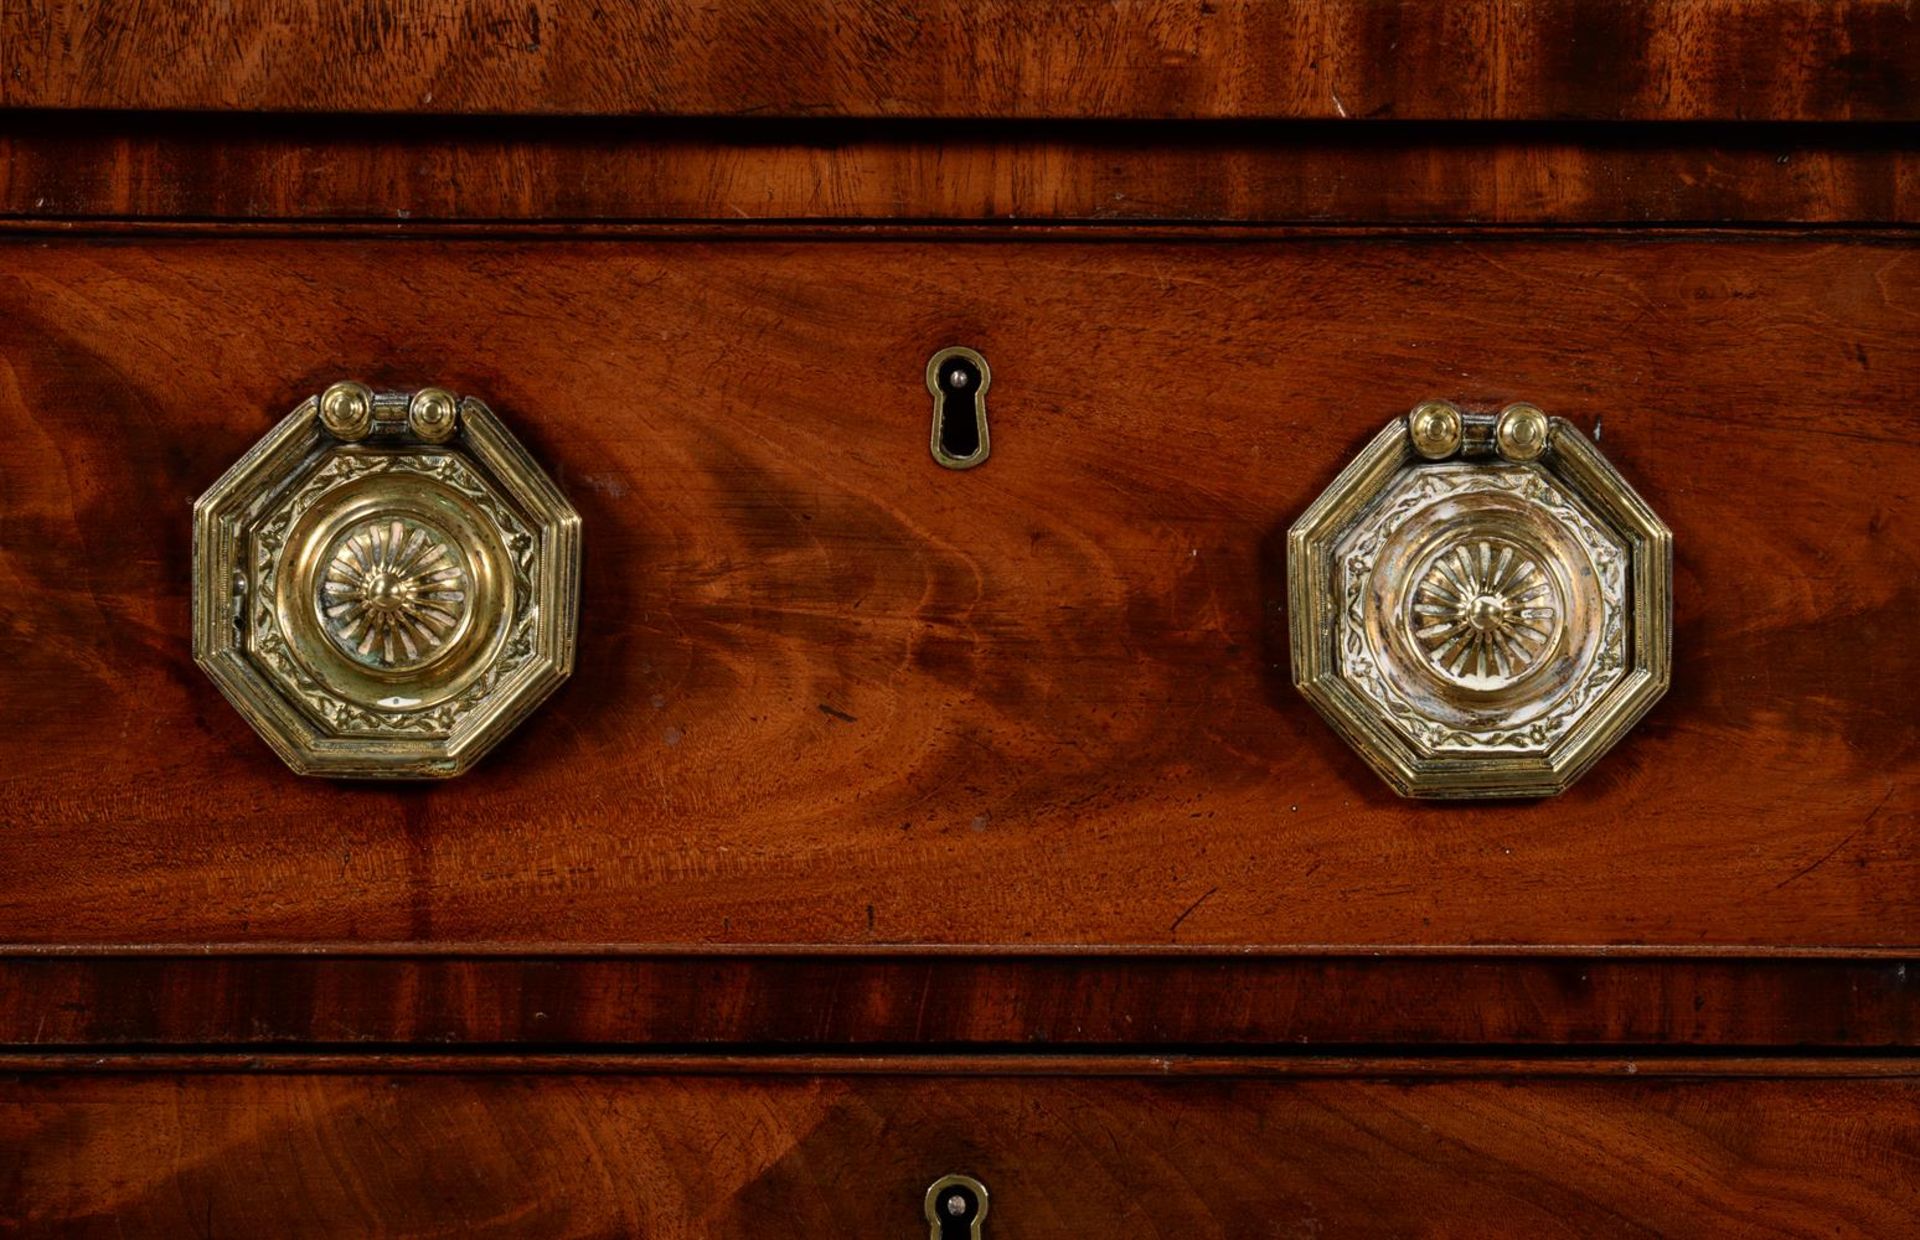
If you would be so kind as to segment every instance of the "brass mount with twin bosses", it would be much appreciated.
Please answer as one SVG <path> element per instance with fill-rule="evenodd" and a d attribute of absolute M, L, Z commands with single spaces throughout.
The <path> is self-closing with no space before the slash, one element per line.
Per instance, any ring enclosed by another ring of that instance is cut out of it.
<path fill-rule="evenodd" d="M 198 500 L 194 512 L 194 657 L 273 749 L 297 772 L 347 777 L 406 778 L 451 776 L 465 770 L 565 679 L 572 669 L 579 602 L 580 518 L 550 479 L 484 403 L 436 388 L 383 393 L 351 380 L 335 384 L 292 411 Z"/>
<path fill-rule="evenodd" d="M 1428 400 L 1381 430 L 1292 527 L 1287 546 L 1293 677 L 1301 691 L 1360 755 L 1401 794 L 1424 797 L 1520 797 L 1555 794 L 1576 780 L 1660 698 L 1670 680 L 1672 542 L 1669 530 L 1583 433 L 1529 404 L 1511 404 L 1497 413 L 1469 411 L 1449 402 Z"/>

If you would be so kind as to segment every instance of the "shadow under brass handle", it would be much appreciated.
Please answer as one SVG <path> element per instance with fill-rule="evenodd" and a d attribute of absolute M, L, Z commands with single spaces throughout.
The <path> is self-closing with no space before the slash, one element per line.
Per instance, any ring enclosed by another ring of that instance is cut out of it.
<path fill-rule="evenodd" d="M 1633 725 L 1668 687 L 1671 661 L 1671 533 L 1592 443 L 1570 424 L 1522 403 L 1493 415 L 1430 400 L 1386 426 L 1289 531 L 1288 564 L 1293 671 L 1297 686 L 1356 750 L 1402 794 L 1425 797 L 1546 796 L 1564 790 Z"/>
<path fill-rule="evenodd" d="M 483 403 L 430 387 L 414 392 L 379 392 L 346 381 L 303 403 L 233 466 L 194 506 L 194 656 L 231 701 L 296 772 L 347 777 L 446 777 L 465 770 L 566 678 L 572 667 L 578 608 L 580 518 L 545 473 Z"/>

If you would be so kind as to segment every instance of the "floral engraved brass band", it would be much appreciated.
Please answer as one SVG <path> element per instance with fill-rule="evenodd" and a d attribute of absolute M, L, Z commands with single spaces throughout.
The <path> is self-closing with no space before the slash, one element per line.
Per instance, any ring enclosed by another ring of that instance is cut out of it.
<path fill-rule="evenodd" d="M 1399 792 L 1414 796 L 1471 797 L 1543 795 L 1563 790 L 1620 737 L 1667 688 L 1670 664 L 1671 534 L 1579 431 L 1529 405 L 1512 405 L 1496 416 L 1430 400 L 1385 428 L 1294 526 L 1289 537 L 1291 635 L 1295 683 L 1332 724 Z"/>
<path fill-rule="evenodd" d="M 195 656 L 235 705 L 293 768 L 306 773 L 393 778 L 453 775 L 466 768 L 538 704 L 571 671 L 578 606 L 579 518 L 555 486 L 484 404 L 436 389 L 384 394 L 344 381 L 295 410 L 201 498 L 195 509 Z"/>

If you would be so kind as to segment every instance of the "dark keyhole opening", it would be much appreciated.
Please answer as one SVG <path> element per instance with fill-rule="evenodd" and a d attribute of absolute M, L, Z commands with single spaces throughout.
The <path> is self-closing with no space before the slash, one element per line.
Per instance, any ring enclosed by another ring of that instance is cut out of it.
<path fill-rule="evenodd" d="M 981 447 L 977 411 L 980 376 L 978 368 L 964 358 L 954 357 L 942 363 L 938 380 L 941 392 L 940 445 L 948 456 L 964 460 L 976 454 Z"/>
<path fill-rule="evenodd" d="M 978 1212 L 978 1201 L 971 1189 L 955 1184 L 941 1191 L 936 1202 L 936 1216 L 940 1222 L 942 1240 L 972 1240 L 972 1223 Z"/>

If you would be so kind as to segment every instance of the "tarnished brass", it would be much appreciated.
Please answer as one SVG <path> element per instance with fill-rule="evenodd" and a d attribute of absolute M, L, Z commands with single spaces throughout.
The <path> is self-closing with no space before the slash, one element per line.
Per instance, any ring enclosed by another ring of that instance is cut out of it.
<path fill-rule="evenodd" d="M 302 404 L 233 466 L 194 506 L 194 656 L 234 705 L 296 772 L 343 777 L 446 777 L 465 770 L 544 699 L 571 672 L 578 611 L 579 517 L 543 471 L 483 403 L 435 388 L 378 394 L 360 383 L 341 382 Z"/>
<path fill-rule="evenodd" d="M 1408 416 L 1408 425 L 1415 451 L 1427 460 L 1445 460 L 1459 451 L 1462 444 L 1463 424 L 1459 410 L 1450 403 L 1441 401 L 1427 401 L 1416 407 Z"/>
<path fill-rule="evenodd" d="M 980 1181 L 967 1175 L 951 1174 L 942 1177 L 929 1186 L 924 1197 L 923 1212 L 930 1227 L 929 1240 L 951 1240 L 956 1237 L 964 1237 L 968 1240 L 981 1240 L 989 1206 L 988 1191 Z"/>
<path fill-rule="evenodd" d="M 1550 431 L 1550 420 L 1541 410 L 1529 404 L 1512 404 L 1500 412 L 1495 425 L 1495 445 L 1500 458 L 1515 462 L 1529 462 L 1539 459 L 1546 449 Z"/>
<path fill-rule="evenodd" d="M 1565 789 L 1625 733 L 1667 689 L 1671 662 L 1671 534 L 1578 429 L 1527 404 L 1513 404 L 1493 416 L 1430 400 L 1385 427 L 1298 521 L 1289 533 L 1290 623 L 1295 684 L 1348 741 L 1398 792 L 1420 797 L 1507 797 L 1551 795 Z"/>
<path fill-rule="evenodd" d="M 350 442 L 364 438 L 372 430 L 374 415 L 374 394 L 366 385 L 352 381 L 341 381 L 330 386 L 320 397 L 319 418 L 322 426 L 336 438 Z"/>
<path fill-rule="evenodd" d="M 457 428 L 457 407 L 455 399 L 450 393 L 438 388 L 422 388 L 414 394 L 408 406 L 407 427 L 414 437 L 424 443 L 439 444 L 451 439 Z"/>

